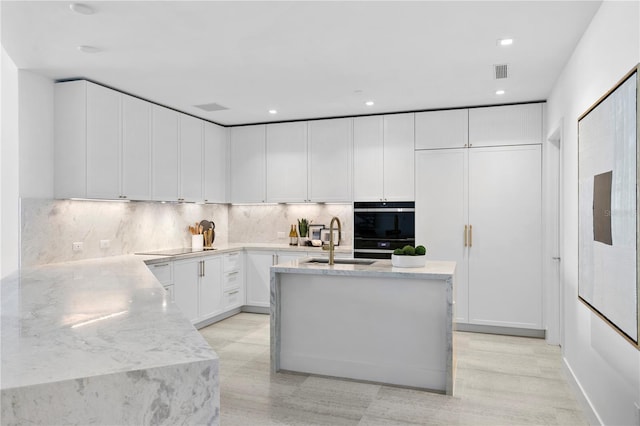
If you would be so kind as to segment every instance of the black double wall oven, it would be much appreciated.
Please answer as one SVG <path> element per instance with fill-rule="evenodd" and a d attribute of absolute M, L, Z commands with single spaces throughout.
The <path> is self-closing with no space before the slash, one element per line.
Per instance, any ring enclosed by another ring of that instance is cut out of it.
<path fill-rule="evenodd" d="M 354 202 L 354 258 L 390 259 L 394 250 L 409 245 L 415 246 L 415 202 Z"/>

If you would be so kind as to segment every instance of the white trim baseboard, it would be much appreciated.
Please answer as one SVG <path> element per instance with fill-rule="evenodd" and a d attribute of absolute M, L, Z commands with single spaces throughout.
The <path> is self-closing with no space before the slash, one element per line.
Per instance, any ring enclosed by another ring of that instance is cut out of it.
<path fill-rule="evenodd" d="M 565 357 L 562 357 L 563 372 L 564 372 L 568 383 L 572 389 L 576 398 L 581 406 L 589 424 L 593 426 L 602 426 L 604 423 L 597 413 L 590 400 L 584 391 L 584 390 Z"/>

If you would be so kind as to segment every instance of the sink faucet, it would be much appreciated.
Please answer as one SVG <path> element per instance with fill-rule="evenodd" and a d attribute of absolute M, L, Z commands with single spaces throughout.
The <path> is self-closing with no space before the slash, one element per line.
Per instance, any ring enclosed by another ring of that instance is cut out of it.
<path fill-rule="evenodd" d="M 334 265 L 334 251 L 335 249 L 333 228 L 334 226 L 334 222 L 337 222 L 338 230 L 338 243 L 341 239 L 341 223 L 338 217 L 333 217 L 331 220 L 329 229 L 330 231 L 330 236 L 329 247 L 323 246 L 323 250 L 329 250 L 329 265 Z"/>

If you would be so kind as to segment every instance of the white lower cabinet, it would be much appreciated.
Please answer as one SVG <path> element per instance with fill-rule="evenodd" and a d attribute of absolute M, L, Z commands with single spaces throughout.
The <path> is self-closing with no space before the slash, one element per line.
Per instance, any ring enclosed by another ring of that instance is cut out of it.
<path fill-rule="evenodd" d="M 214 316 L 220 313 L 224 310 L 223 301 L 222 284 L 221 280 L 222 274 L 222 257 L 218 256 L 213 257 L 212 256 L 202 259 L 202 274 L 200 278 L 199 293 L 199 320 L 205 320 Z"/>
<path fill-rule="evenodd" d="M 224 308 L 223 304 L 222 279 L 222 256 L 205 256 L 196 258 L 174 261 L 174 290 L 175 302 L 189 319 L 194 324 L 210 318 L 222 312 Z"/>
<path fill-rule="evenodd" d="M 199 318 L 198 306 L 199 292 L 199 285 L 201 270 L 201 258 L 182 260 L 174 261 L 174 292 L 175 302 L 185 315 L 192 323 L 196 323 Z"/>
<path fill-rule="evenodd" d="M 270 307 L 270 268 L 275 262 L 275 252 L 269 251 L 247 251 L 246 256 L 245 270 L 246 278 L 246 304 L 250 306 L 263 307 Z"/>

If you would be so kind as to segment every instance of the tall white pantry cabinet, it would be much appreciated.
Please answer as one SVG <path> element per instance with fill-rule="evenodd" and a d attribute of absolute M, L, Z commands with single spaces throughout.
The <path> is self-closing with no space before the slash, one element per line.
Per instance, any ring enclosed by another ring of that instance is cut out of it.
<path fill-rule="evenodd" d="M 455 305 L 456 322 L 465 324 L 543 330 L 541 261 L 542 251 L 541 173 L 542 103 L 520 105 L 418 113 L 416 117 L 416 241 L 428 247 L 427 254 L 431 260 L 453 260 L 457 262 Z"/>

